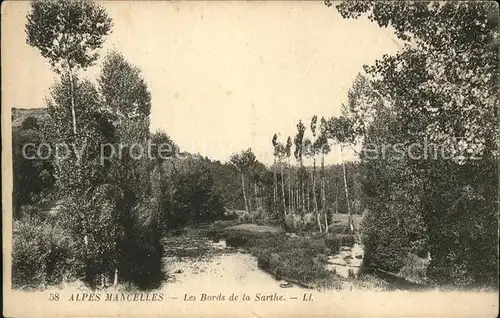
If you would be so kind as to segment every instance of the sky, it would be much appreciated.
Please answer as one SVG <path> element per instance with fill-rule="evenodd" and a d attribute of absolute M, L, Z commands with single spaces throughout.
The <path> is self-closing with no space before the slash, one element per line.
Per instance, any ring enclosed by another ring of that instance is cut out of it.
<path fill-rule="evenodd" d="M 371 64 L 385 54 L 394 54 L 400 47 L 391 29 L 381 28 L 365 19 L 344 20 L 334 7 L 328 8 L 321 2 L 243 2 L 217 2 L 106 1 L 100 2 L 113 20 L 114 26 L 101 51 L 101 57 L 111 50 L 119 50 L 133 64 L 140 68 L 150 90 L 152 98 L 151 131 L 161 129 L 167 132 L 182 150 L 200 154 L 216 160 L 226 161 L 232 153 L 251 147 L 259 161 L 269 164 L 273 162 L 272 136 L 277 132 L 282 142 L 289 136 L 295 136 L 297 121 L 302 120 L 308 128 L 312 115 L 329 117 L 339 115 L 342 103 L 346 103 L 348 90 L 364 64 Z M 29 6 L 29 1 L 3 2 L 2 15 L 2 106 L 24 108 L 43 107 L 50 85 L 57 79 L 49 64 L 36 50 L 25 43 L 24 27 Z M 79 75 L 93 79 L 100 69 L 99 63 Z M 326 164 L 340 162 L 338 148 L 325 158 Z M 344 158 L 355 159 L 354 153 L 348 150 Z"/>

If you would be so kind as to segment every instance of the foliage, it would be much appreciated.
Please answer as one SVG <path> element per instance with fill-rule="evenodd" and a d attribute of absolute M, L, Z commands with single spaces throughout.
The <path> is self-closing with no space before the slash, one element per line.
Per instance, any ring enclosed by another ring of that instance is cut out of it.
<path fill-rule="evenodd" d="M 160 169 L 160 179 L 156 182 L 160 183 L 161 190 L 158 192 L 159 198 L 155 198 L 160 202 L 162 223 L 166 227 L 174 227 L 196 222 L 200 222 L 214 220 L 221 217 L 225 211 L 222 199 L 214 186 L 213 178 L 206 164 L 198 159 L 190 158 L 182 160 L 172 160 L 164 164 Z"/>
<path fill-rule="evenodd" d="M 162 259 L 163 255 L 163 248 L 161 241 L 163 233 L 159 222 L 160 218 L 159 213 L 151 202 L 137 204 L 123 222 L 124 226 L 124 236 L 120 243 L 119 271 L 121 274 L 121 279 L 126 282 L 132 282 L 141 289 L 149 289 L 158 288 L 164 276 Z"/>
<path fill-rule="evenodd" d="M 98 58 L 97 51 L 102 45 L 106 36 L 111 32 L 112 22 L 103 8 L 94 2 L 81 0 L 73 0 L 69 1 L 63 0 L 32 0 L 31 9 L 27 16 L 28 23 L 26 25 L 27 43 L 39 49 L 43 57 L 47 58 L 56 70 L 60 70 L 65 67 L 72 68 L 76 66 L 85 68 L 92 65 Z"/>
<path fill-rule="evenodd" d="M 115 119 L 131 119 L 137 117 L 145 117 L 149 116 L 151 107 L 151 97 L 146 84 L 138 68 L 130 64 L 119 51 L 113 51 L 105 56 L 102 67 L 102 70 L 98 79 L 100 91 L 103 97 L 103 101 L 109 112 L 115 116 Z"/>
<path fill-rule="evenodd" d="M 353 2 L 341 2 L 336 7 L 344 18 L 356 18 L 364 16 L 384 27 L 391 26 L 404 45 L 396 55 L 384 57 L 365 69 L 369 78 L 358 77 L 349 95 L 349 103 L 345 109 L 358 135 L 364 136 L 364 146 L 378 146 L 362 153 L 361 176 L 364 194 L 362 205 L 368 210 L 363 225 L 363 238 L 367 263 L 395 271 L 404 269 L 408 253 L 420 255 L 430 253 L 431 259 L 426 275 L 437 283 L 464 286 L 479 285 L 495 285 L 498 277 L 498 179 L 496 139 L 498 135 L 498 69 L 498 7 L 492 3 L 434 2 L 402 3 L 396 2 Z M 416 157 L 407 151 L 412 144 L 439 145 L 439 150 L 424 148 L 428 152 Z M 381 149 L 382 145 L 398 145 L 406 151 Z"/>
<path fill-rule="evenodd" d="M 403 277 L 407 280 L 413 282 L 421 283 L 425 283 L 427 278 L 426 274 L 427 272 L 427 268 L 429 264 L 429 260 L 426 258 L 421 258 L 414 254 L 409 253 L 403 262 L 403 265 L 398 274 L 399 276 Z"/>
<path fill-rule="evenodd" d="M 118 264 L 119 246 L 120 241 L 124 235 L 124 229 L 121 220 L 125 217 L 119 213 L 123 213 L 123 208 L 119 205 L 123 202 L 122 198 L 123 194 L 120 189 L 109 185 L 103 185 L 86 194 L 82 193 L 74 193 L 64 204 L 60 213 L 60 221 L 63 226 L 77 243 L 75 247 L 79 261 L 85 265 L 86 275 L 86 281 L 92 286 L 96 286 L 98 274 L 102 274 L 111 275 Z"/>
<path fill-rule="evenodd" d="M 23 122 L 21 127 L 13 130 L 12 144 L 13 154 L 13 214 L 16 219 L 21 217 L 21 206 L 29 204 L 35 204 L 39 203 L 39 197 L 47 196 L 49 192 L 53 189 L 55 183 L 53 162 L 50 157 L 46 160 L 36 160 L 28 159 L 35 157 L 38 145 L 43 141 L 43 134 L 41 130 L 37 119 L 33 117 L 27 117 Z M 41 153 L 45 158 L 45 153 Z M 41 149 L 45 151 L 48 149 Z"/>
<path fill-rule="evenodd" d="M 226 243 L 231 246 L 247 248 L 258 260 L 258 264 L 260 268 L 271 273 L 279 279 L 286 279 L 299 282 L 308 285 L 313 285 L 325 280 L 330 280 L 336 283 L 339 279 L 325 269 L 326 259 L 325 255 L 331 255 L 332 251 L 325 244 L 323 238 L 314 239 L 302 237 L 291 238 L 284 234 L 280 233 L 255 232 L 251 231 L 226 229 L 219 232 L 220 237 L 226 239 Z"/>
<path fill-rule="evenodd" d="M 340 247 L 345 246 L 350 246 L 352 247 L 356 242 L 356 236 L 352 234 L 337 234 L 329 233 L 325 235 L 325 244 L 333 250 L 338 250 Z"/>
<path fill-rule="evenodd" d="M 37 216 L 26 217 L 21 221 L 15 221 L 13 225 L 12 272 L 12 284 L 16 287 L 36 287 L 40 285 L 57 284 L 61 282 L 65 278 L 76 275 L 79 267 L 78 263 L 74 260 L 75 243 L 69 235 L 59 226 L 48 220 L 42 220 Z"/>
<path fill-rule="evenodd" d="M 72 132 L 71 119 L 71 106 L 70 81 L 68 76 L 62 76 L 61 80 L 51 88 L 51 99 L 47 99 L 47 107 L 51 118 L 50 123 L 46 128 L 47 140 L 50 140 L 53 145 L 58 144 L 67 145 L 61 149 L 61 160 L 55 161 L 58 188 L 70 191 L 81 189 L 87 190 L 96 185 L 105 183 L 107 178 L 106 171 L 106 166 L 101 164 L 100 146 L 109 142 L 113 137 L 114 129 L 109 121 L 101 111 L 100 97 L 97 90 L 90 81 L 74 79 L 74 104 L 78 116 L 80 132 L 75 136 Z"/>

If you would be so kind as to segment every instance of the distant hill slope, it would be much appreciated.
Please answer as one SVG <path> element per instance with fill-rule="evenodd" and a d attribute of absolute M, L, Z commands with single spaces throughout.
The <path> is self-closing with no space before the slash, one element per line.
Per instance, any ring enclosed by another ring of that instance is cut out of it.
<path fill-rule="evenodd" d="M 41 120 L 48 118 L 49 116 L 46 108 L 32 108 L 28 109 L 24 108 L 12 108 L 12 128 L 16 128 L 20 127 L 24 120 L 28 117 L 33 117 L 38 119 Z"/>

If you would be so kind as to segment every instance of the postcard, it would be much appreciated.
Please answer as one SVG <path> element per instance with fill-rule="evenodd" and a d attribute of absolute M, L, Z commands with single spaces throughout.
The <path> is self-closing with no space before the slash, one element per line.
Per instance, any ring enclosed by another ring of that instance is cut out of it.
<path fill-rule="evenodd" d="M 496 317 L 498 313 L 498 179 L 498 82 L 499 9 L 497 2 L 249 1 L 168 1 L 14 0 L 2 2 L 2 130 L 3 314 L 7 317 L 135 317 Z"/>

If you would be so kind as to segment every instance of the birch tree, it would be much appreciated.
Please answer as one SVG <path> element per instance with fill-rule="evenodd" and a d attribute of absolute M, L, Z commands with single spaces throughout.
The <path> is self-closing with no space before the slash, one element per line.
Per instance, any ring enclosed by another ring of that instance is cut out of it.
<path fill-rule="evenodd" d="M 347 181 L 346 173 L 345 164 L 343 156 L 343 147 L 347 144 L 354 142 L 355 134 L 352 128 L 352 123 L 349 119 L 344 116 L 338 117 L 333 117 L 328 120 L 328 122 L 325 121 L 325 135 L 334 140 L 334 142 L 338 144 L 340 149 L 341 162 L 343 171 L 343 175 L 344 187 L 346 198 L 346 202 L 349 219 L 349 226 L 352 233 L 354 230 L 354 226 L 352 218 Z"/>
<path fill-rule="evenodd" d="M 249 172 L 250 167 L 255 163 L 256 158 L 251 149 L 250 148 L 238 154 L 235 154 L 230 157 L 230 161 L 233 166 L 240 172 L 242 189 L 245 207 L 246 212 L 249 213 L 249 207 L 246 193 L 245 184 L 245 174 Z"/>

